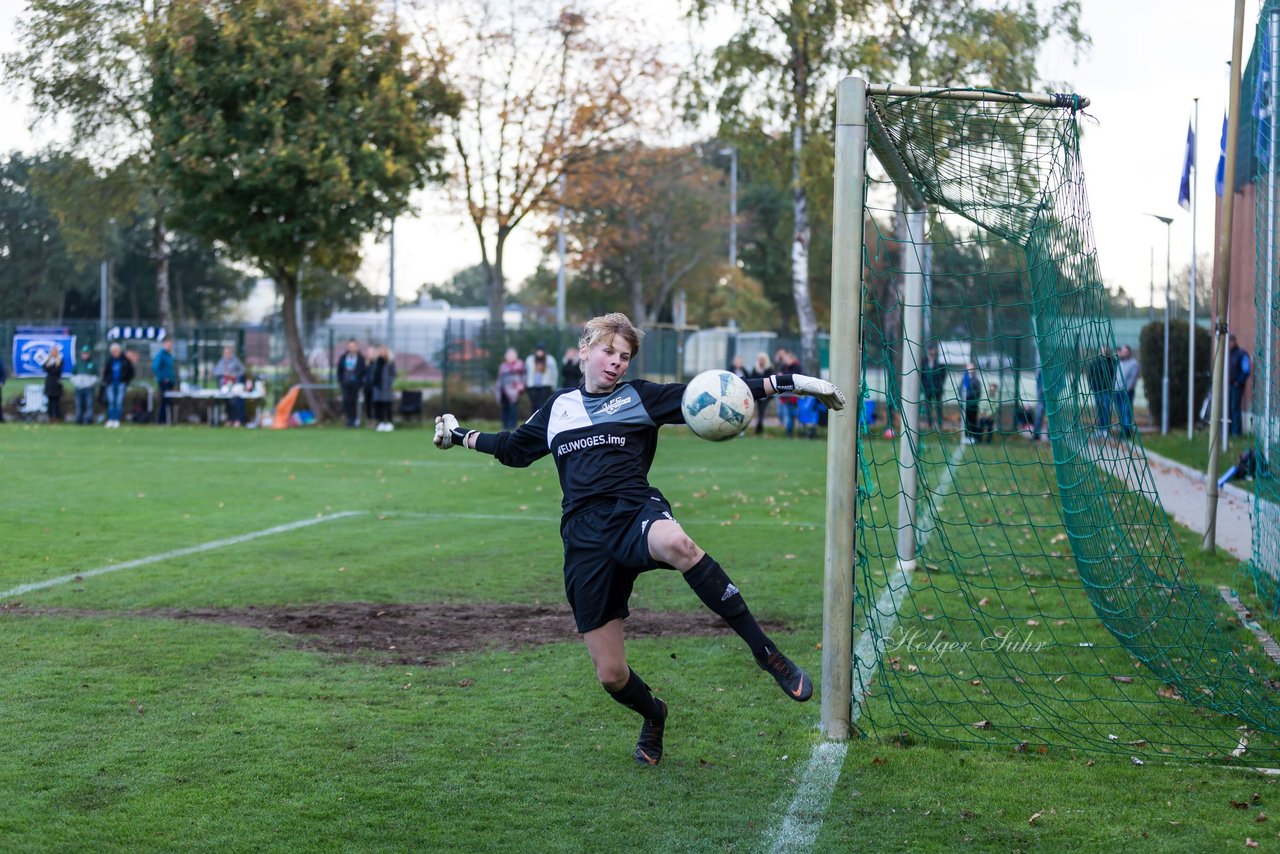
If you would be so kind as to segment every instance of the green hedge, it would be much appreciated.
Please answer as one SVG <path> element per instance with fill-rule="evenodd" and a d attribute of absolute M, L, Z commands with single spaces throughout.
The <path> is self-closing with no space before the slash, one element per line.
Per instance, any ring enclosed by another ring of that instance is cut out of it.
<path fill-rule="evenodd" d="M 1138 355 L 1142 378 L 1152 418 L 1158 423 L 1162 413 L 1163 383 L 1164 322 L 1160 321 L 1147 324 L 1142 328 Z M 1169 382 L 1170 398 L 1169 418 L 1171 427 L 1186 426 L 1188 357 L 1188 322 L 1184 320 L 1170 320 Z M 1194 399 L 1197 407 L 1209 392 L 1211 385 L 1211 336 L 1204 328 L 1197 327 L 1195 337 L 1196 374 Z"/>

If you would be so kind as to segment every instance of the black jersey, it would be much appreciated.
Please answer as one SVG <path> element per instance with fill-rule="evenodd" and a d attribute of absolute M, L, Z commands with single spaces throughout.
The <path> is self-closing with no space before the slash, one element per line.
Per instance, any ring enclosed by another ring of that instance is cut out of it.
<path fill-rule="evenodd" d="M 681 400 L 686 384 L 659 384 L 640 379 L 620 383 L 608 394 L 590 394 L 583 388 L 559 390 L 516 431 L 479 435 L 475 449 L 492 455 L 505 466 L 525 467 L 551 453 L 557 468 L 563 495 L 562 507 L 566 517 L 597 501 L 623 499 L 645 501 L 651 493 L 647 477 L 655 455 L 658 430 L 661 425 L 683 423 Z"/>

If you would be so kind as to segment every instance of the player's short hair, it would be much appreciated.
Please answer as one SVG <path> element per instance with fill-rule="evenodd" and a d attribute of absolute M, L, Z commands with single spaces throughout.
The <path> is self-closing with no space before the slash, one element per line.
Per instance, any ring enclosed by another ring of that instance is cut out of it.
<path fill-rule="evenodd" d="M 640 348 L 640 342 L 644 334 L 643 331 L 634 326 L 626 315 L 620 312 L 616 312 L 592 318 L 586 323 L 579 344 L 580 351 L 585 351 L 592 345 L 607 337 L 611 338 L 620 334 L 631 345 L 633 358 L 637 355 Z"/>

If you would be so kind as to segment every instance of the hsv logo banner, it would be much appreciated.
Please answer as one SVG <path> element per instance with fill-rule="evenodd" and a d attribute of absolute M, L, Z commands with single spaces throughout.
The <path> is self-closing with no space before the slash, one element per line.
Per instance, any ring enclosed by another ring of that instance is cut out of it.
<path fill-rule="evenodd" d="M 13 368 L 12 375 L 16 378 L 44 377 L 43 366 L 52 347 L 56 344 L 61 350 L 64 362 L 67 366 L 74 364 L 76 337 L 65 328 L 18 328 L 13 337 L 11 364 Z"/>

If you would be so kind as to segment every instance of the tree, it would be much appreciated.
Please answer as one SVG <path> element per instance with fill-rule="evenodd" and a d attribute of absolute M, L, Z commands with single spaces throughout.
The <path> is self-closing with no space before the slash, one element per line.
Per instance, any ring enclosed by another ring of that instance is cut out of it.
<path fill-rule="evenodd" d="M 597 281 L 602 287 L 619 289 L 625 295 L 632 318 L 640 325 L 652 324 L 677 290 L 706 292 L 698 302 L 708 303 L 711 289 L 724 276 L 725 208 L 719 172 L 704 165 L 693 150 L 654 148 L 634 144 L 595 155 L 572 175 L 563 201 L 569 214 L 568 232 L 579 273 Z"/>
<path fill-rule="evenodd" d="M 904 79 L 910 83 L 986 85 L 1017 89 L 1026 88 L 1035 81 L 1036 58 L 1044 41 L 1059 35 L 1078 47 L 1088 42 L 1078 25 L 1079 0 L 1060 0 L 1043 14 L 1035 4 L 1014 0 L 866 0 L 844 3 L 837 0 L 690 0 L 693 12 L 702 17 L 715 7 L 728 6 L 741 21 L 737 33 L 715 51 L 710 80 L 723 138 L 735 143 L 743 133 L 762 132 L 790 139 L 789 163 L 792 210 L 791 278 L 805 364 L 816 364 L 816 316 L 810 286 L 811 225 L 810 202 L 814 192 L 830 185 L 829 155 L 814 145 L 829 147 L 836 83 L 853 67 L 878 79 Z M 710 105 L 702 84 L 696 83 L 690 99 L 694 107 Z"/>
<path fill-rule="evenodd" d="M 433 285 L 423 285 L 419 290 L 419 296 L 427 296 L 433 299 L 444 299 L 457 306 L 478 306 L 487 304 L 487 274 L 483 265 L 477 264 L 458 271 L 445 283 Z"/>
<path fill-rule="evenodd" d="M 323 269 L 344 273 L 355 269 L 362 235 L 407 209 L 409 192 L 439 178 L 438 123 L 457 108 L 456 100 L 434 71 L 406 48 L 406 37 L 390 22 L 378 19 L 374 3 L 358 0 L 317 3 L 300 0 L 178 0 L 172 4 L 152 46 L 153 82 L 151 113 L 159 153 L 158 165 L 175 196 L 174 219 L 199 236 L 224 243 L 235 255 L 253 261 L 274 278 L 280 290 L 291 366 L 304 385 L 314 383 L 299 335 L 296 301 L 299 268 L 305 258 Z M 317 397 L 307 394 L 314 412 L 325 411 Z"/>
<path fill-rule="evenodd" d="M 19 20 L 17 33 L 20 50 L 2 57 L 5 74 L 12 87 L 27 90 L 36 122 L 62 117 L 69 118 L 72 148 L 79 154 L 110 165 L 109 171 L 134 182 L 133 193 L 148 196 L 156 296 L 160 321 L 172 327 L 169 274 L 170 238 L 166 223 L 167 199 L 155 172 L 156 148 L 152 119 L 146 110 L 151 91 L 151 72 L 147 46 L 150 23 L 145 4 L 130 0 L 27 0 L 27 14 Z M 86 205 L 81 218 L 101 220 L 88 229 L 99 235 L 106 233 L 109 212 Z"/>
<path fill-rule="evenodd" d="M 68 290 L 87 279 L 88 273 L 68 250 L 59 222 L 47 202 L 33 187 L 32 172 L 46 167 L 42 160 L 15 152 L 0 160 L 0 317 L 35 319 L 62 319 Z"/>
<path fill-rule="evenodd" d="M 462 110 L 449 126 L 452 145 L 452 170 L 480 246 L 492 329 L 501 334 L 506 297 L 505 248 L 512 231 L 553 197 L 561 175 L 607 142 L 618 140 L 656 100 L 658 80 L 664 72 L 655 48 L 638 45 L 603 18 L 593 19 L 571 6 L 561 9 L 543 0 L 500 3 L 490 0 L 467 0 L 434 9 L 435 25 L 425 32 L 430 54 L 449 58 L 449 84 L 462 93 Z"/>

